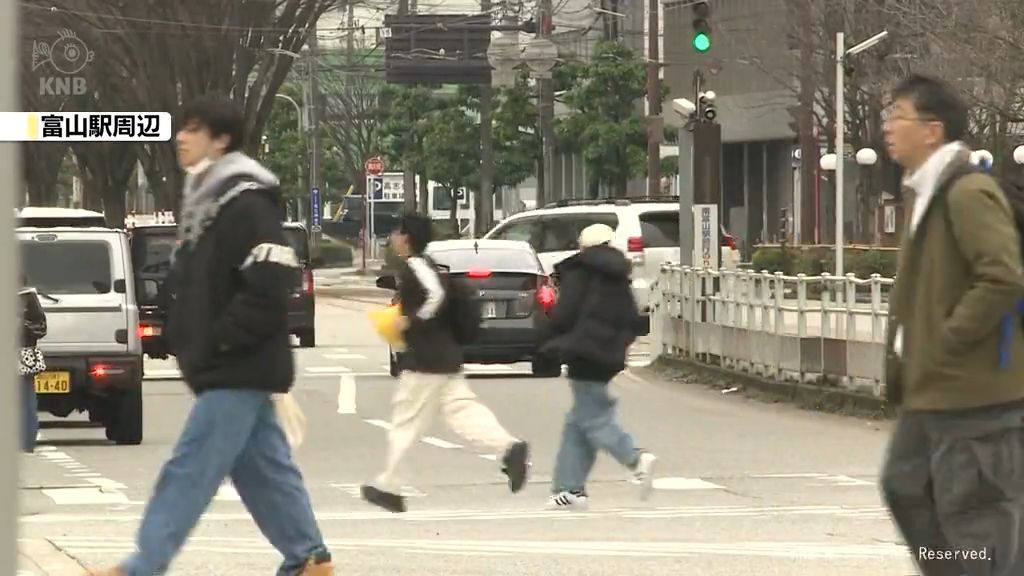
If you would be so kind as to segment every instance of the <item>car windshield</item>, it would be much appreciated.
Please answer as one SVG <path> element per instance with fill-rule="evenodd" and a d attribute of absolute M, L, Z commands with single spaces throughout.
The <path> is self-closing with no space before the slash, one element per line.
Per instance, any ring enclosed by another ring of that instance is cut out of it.
<path fill-rule="evenodd" d="M 678 211 L 664 211 L 660 212 L 648 212 L 640 215 L 641 231 L 645 247 L 652 248 L 678 248 L 680 244 L 680 224 Z"/>
<path fill-rule="evenodd" d="M 176 233 L 172 229 L 170 233 L 136 233 L 133 242 L 133 260 L 139 273 L 148 274 L 166 274 L 170 271 L 172 253 L 177 243 Z"/>
<path fill-rule="evenodd" d="M 111 254 L 109 246 L 106 242 L 89 241 L 44 242 L 22 241 L 20 245 L 23 270 L 28 278 L 28 285 L 42 293 L 50 295 L 67 294 L 108 294 L 112 288 Z"/>
<path fill-rule="evenodd" d="M 539 273 L 541 269 L 536 257 L 531 253 L 525 250 L 482 248 L 477 252 L 472 247 L 464 249 L 449 249 L 429 252 L 429 256 L 437 263 L 446 267 L 453 273 L 457 273 L 479 269 L 500 272 L 516 272 Z"/>
<path fill-rule="evenodd" d="M 302 262 L 308 262 L 309 256 L 308 236 L 306 230 L 301 228 L 297 228 L 285 227 L 284 232 L 286 239 L 295 252 L 298 259 Z"/>

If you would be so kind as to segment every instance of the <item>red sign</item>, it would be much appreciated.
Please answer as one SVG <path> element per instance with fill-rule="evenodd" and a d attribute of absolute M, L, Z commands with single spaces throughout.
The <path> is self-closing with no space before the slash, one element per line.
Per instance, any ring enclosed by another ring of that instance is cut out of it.
<path fill-rule="evenodd" d="M 384 170 L 384 165 L 382 160 L 379 156 L 368 159 L 365 163 L 365 170 L 368 175 L 374 176 L 378 176 L 382 174 Z"/>

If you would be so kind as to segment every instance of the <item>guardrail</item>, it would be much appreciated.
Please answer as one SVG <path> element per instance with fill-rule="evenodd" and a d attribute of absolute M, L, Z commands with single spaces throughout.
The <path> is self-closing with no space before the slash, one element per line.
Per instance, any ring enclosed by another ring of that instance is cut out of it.
<path fill-rule="evenodd" d="M 884 370 L 885 340 L 888 323 L 888 294 L 895 280 L 874 275 L 869 279 L 860 279 L 851 274 L 841 278 L 824 273 L 820 276 L 790 276 L 765 271 L 697 269 L 671 264 L 662 265 L 661 272 L 652 289 L 651 337 L 654 354 L 672 356 L 744 372 L 779 381 L 820 382 L 837 385 L 848 390 L 878 397 L 884 396 Z"/>

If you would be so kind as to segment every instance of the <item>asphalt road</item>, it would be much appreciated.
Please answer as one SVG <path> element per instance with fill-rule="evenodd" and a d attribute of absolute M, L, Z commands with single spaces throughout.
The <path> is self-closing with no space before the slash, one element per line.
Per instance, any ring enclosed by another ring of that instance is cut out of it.
<path fill-rule="evenodd" d="M 321 299 L 318 314 L 318 349 L 297 349 L 300 374 L 295 392 L 310 422 L 310 436 L 296 454 L 340 574 L 430 576 L 556 574 L 616 575 L 687 574 L 706 576 L 912 574 L 912 564 L 879 500 L 876 477 L 888 432 L 886 425 L 761 403 L 692 386 L 665 383 L 638 366 L 612 384 L 621 401 L 621 420 L 641 445 L 660 456 L 655 493 L 649 502 L 639 502 L 625 470 L 603 455 L 590 482 L 591 510 L 580 513 L 544 510 L 559 432 L 570 397 L 563 379 L 531 379 L 526 365 L 471 372 L 471 384 L 509 430 L 533 442 L 531 483 L 519 495 L 510 495 L 492 455 L 478 453 L 439 424 L 411 455 L 410 513 L 386 514 L 360 501 L 355 490 L 383 465 L 390 396 L 396 384 L 386 372 L 387 353 L 368 325 L 368 303 Z M 158 469 L 169 454 L 192 401 L 180 380 L 146 380 L 146 440 L 138 447 L 109 446 L 99 428 L 45 428 L 39 452 L 22 460 L 22 538 L 46 538 L 90 568 L 114 563 L 133 549 L 133 535 Z M 273 575 L 280 557 L 261 536 L 230 486 L 223 488 L 170 573 L 184 575 Z M 153 363 L 151 372 L 163 377 L 173 374 L 166 364 Z"/>

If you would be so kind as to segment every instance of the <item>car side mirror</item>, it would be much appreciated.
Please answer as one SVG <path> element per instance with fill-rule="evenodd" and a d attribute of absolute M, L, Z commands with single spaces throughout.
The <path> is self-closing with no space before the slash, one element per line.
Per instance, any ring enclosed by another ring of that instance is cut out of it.
<path fill-rule="evenodd" d="M 385 275 L 377 278 L 376 283 L 375 283 L 378 288 L 396 291 L 398 290 L 397 281 L 396 277 L 393 275 Z"/>
<path fill-rule="evenodd" d="M 160 285 L 156 280 L 150 279 L 142 280 L 141 286 L 144 301 L 148 302 L 152 302 L 158 299 L 160 290 Z"/>

